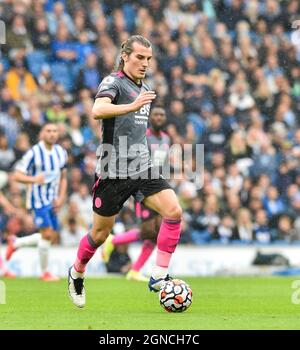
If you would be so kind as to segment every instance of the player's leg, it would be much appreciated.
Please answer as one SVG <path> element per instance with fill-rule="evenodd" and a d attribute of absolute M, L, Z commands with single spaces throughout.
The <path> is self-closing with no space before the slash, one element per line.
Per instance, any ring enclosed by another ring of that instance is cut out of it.
<path fill-rule="evenodd" d="M 108 262 L 113 251 L 116 246 L 125 244 L 129 244 L 140 240 L 141 238 L 141 229 L 139 228 L 131 228 L 131 229 L 119 235 L 114 235 L 110 234 L 105 243 L 103 246 L 102 253 L 102 258 L 105 263 L 109 263 Z M 143 220 L 142 216 L 143 212 L 141 203 L 136 201 L 135 206 L 135 211 L 136 217 L 138 221 Z M 131 276 L 130 272 L 127 276 Z M 147 209 L 147 210 L 150 214 L 150 210 Z"/>
<path fill-rule="evenodd" d="M 133 228 L 119 235 L 114 235 L 110 234 L 105 242 L 103 246 L 102 253 L 102 259 L 106 264 L 109 260 L 111 255 L 115 247 L 116 246 L 120 245 L 129 244 L 137 241 L 140 240 L 140 229 L 138 228 Z"/>
<path fill-rule="evenodd" d="M 140 253 L 136 260 L 133 263 L 130 271 L 127 273 L 126 278 L 129 280 L 148 281 L 148 279 L 141 274 L 140 271 L 150 257 L 154 249 L 155 249 L 157 236 L 161 220 L 160 216 L 157 213 L 146 208 L 143 209 L 144 217 L 142 217 L 143 223 L 142 221 L 141 228 L 140 237 L 143 241 Z"/>
<path fill-rule="evenodd" d="M 53 228 L 54 227 L 46 227 L 48 228 L 44 228 L 40 229 L 41 233 L 41 238 L 38 243 L 38 250 L 39 258 L 41 273 L 41 278 L 43 281 L 50 282 L 59 281 L 59 278 L 49 271 L 49 255 L 52 242 L 56 234 L 56 233 Z"/>
<path fill-rule="evenodd" d="M 1 255 L 1 251 L 0 253 L 0 276 L 2 275 L 3 277 L 10 278 L 15 278 L 16 276 L 16 275 L 7 269 L 3 261 Z"/>
<path fill-rule="evenodd" d="M 81 240 L 78 248 L 76 260 L 74 264 L 69 270 L 68 287 L 69 295 L 73 303 L 78 307 L 83 307 L 85 304 L 85 298 L 84 277 L 86 266 L 96 251 L 98 247 L 104 243 L 113 227 L 116 216 L 122 207 L 125 201 L 131 196 L 133 189 L 133 183 L 128 180 L 116 180 L 106 179 L 100 180 L 101 179 L 96 177 L 93 189 L 93 223 L 91 231 L 84 237 Z"/>
<path fill-rule="evenodd" d="M 45 250 L 46 246 L 50 246 L 49 243 L 44 241 L 52 240 L 47 236 L 52 237 L 52 233 L 50 231 L 52 226 L 52 222 L 51 213 L 52 207 L 48 206 L 37 209 L 33 209 L 34 215 L 34 223 L 38 230 L 38 232 L 31 235 L 25 237 L 17 238 L 13 237 L 8 241 L 8 245 L 6 253 L 6 259 L 9 260 L 14 252 L 19 248 L 28 247 L 41 247 L 41 249 Z"/>
<path fill-rule="evenodd" d="M 135 227 L 119 235 L 114 235 L 110 234 L 107 239 L 103 246 L 102 253 L 102 258 L 105 263 L 108 263 L 110 257 L 116 246 L 124 244 L 128 244 L 136 242 L 141 239 L 141 228 Z M 136 217 L 139 222 L 145 219 L 147 220 L 150 214 L 150 210 L 146 208 L 143 209 L 141 203 L 136 201 L 135 206 L 135 211 Z M 131 276 L 131 272 L 126 276 Z M 143 217 L 143 213 L 144 215 L 146 217 Z"/>
<path fill-rule="evenodd" d="M 51 281 L 57 281 L 60 279 L 49 271 L 48 265 L 49 263 L 49 258 L 50 248 L 58 230 L 59 230 L 59 226 L 57 216 L 52 206 L 50 205 L 42 208 L 35 211 L 35 221 L 36 225 L 41 233 L 41 236 L 39 240 L 37 245 L 41 272 L 41 279 L 48 282 Z"/>
<path fill-rule="evenodd" d="M 141 250 L 139 255 L 132 265 L 131 269 L 127 272 L 126 279 L 129 280 L 142 281 L 144 282 L 149 281 L 147 280 L 149 279 L 142 275 L 140 271 L 150 257 L 155 247 L 155 243 L 153 241 L 149 240 L 144 240 L 142 245 Z"/>
<path fill-rule="evenodd" d="M 5 255 L 7 262 L 11 258 L 14 252 L 20 248 L 27 247 L 34 247 L 38 246 L 38 243 L 41 238 L 41 234 L 42 233 L 38 232 L 24 237 L 11 237 L 8 239 L 6 252 Z"/>
<path fill-rule="evenodd" d="M 108 236 L 114 224 L 116 215 L 108 217 L 103 216 L 93 213 L 93 225 L 91 230 L 86 236 L 81 239 L 79 246 L 76 260 L 74 264 L 74 274 L 79 273 L 81 277 L 83 273 L 84 274 L 87 264 L 94 254 L 98 247 L 104 243 Z"/>
<path fill-rule="evenodd" d="M 143 220 L 143 221 L 140 227 L 141 232 L 140 233 L 140 239 L 145 240 L 150 240 L 154 242 L 156 242 L 162 219 L 158 214 L 158 213 L 152 210 L 147 210 L 151 213 L 148 220 Z"/>
<path fill-rule="evenodd" d="M 168 268 L 171 257 L 175 250 L 180 237 L 181 229 L 181 222 L 182 210 L 179 204 L 177 197 L 172 189 L 164 189 L 161 191 L 146 197 L 144 200 L 144 204 L 156 211 L 162 216 L 162 224 L 161 224 L 157 239 L 157 252 L 156 261 L 149 284 L 150 290 L 158 291 L 161 287 L 164 280 L 168 274 Z"/>
<path fill-rule="evenodd" d="M 105 217 L 97 214 L 94 211 L 93 216 L 93 225 L 91 231 L 85 236 L 80 241 L 77 253 L 77 257 L 73 266 L 69 270 L 68 287 L 69 295 L 73 303 L 78 307 L 84 307 L 85 303 L 85 297 L 84 278 L 86 267 L 88 263 L 95 253 L 98 247 L 104 243 L 110 232 L 114 224 L 116 215 L 113 215 L 109 217 Z"/>

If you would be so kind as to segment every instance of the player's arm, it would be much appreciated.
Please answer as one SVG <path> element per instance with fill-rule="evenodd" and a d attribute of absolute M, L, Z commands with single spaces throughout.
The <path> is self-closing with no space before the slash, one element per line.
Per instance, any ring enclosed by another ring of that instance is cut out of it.
<path fill-rule="evenodd" d="M 13 179 L 18 182 L 25 184 L 44 184 L 45 182 L 44 174 L 41 173 L 35 176 L 27 175 L 24 173 L 18 170 L 16 170 L 13 175 Z"/>
<path fill-rule="evenodd" d="M 92 114 L 93 118 L 97 120 L 99 119 L 103 119 L 115 117 L 124 115 L 130 112 L 138 111 L 141 107 L 150 103 L 157 97 L 154 91 L 143 91 L 136 99 L 136 100 L 131 103 L 127 104 L 119 104 L 121 105 L 112 104 L 112 99 L 109 97 L 103 97 L 97 98 L 92 109 Z"/>
<path fill-rule="evenodd" d="M 32 172 L 34 164 L 34 153 L 32 149 L 31 149 L 25 153 L 21 159 L 16 164 L 15 169 L 13 175 L 13 180 L 24 184 L 41 184 L 45 183 L 44 174 L 40 173 L 34 176 L 35 175 L 28 175 Z"/>
<path fill-rule="evenodd" d="M 64 202 L 66 198 L 67 190 L 67 170 L 65 167 L 61 172 L 60 182 L 59 189 L 59 193 L 57 199 L 54 200 L 53 206 L 56 211 L 61 207 Z"/>
<path fill-rule="evenodd" d="M 0 206 L 2 206 L 4 210 L 5 211 L 9 213 L 13 213 L 15 209 L 11 203 L 9 201 L 3 194 L 4 193 L 0 192 Z"/>

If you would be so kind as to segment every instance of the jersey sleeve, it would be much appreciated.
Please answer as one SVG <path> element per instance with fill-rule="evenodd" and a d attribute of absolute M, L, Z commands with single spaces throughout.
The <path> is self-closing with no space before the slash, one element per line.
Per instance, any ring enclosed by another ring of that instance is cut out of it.
<path fill-rule="evenodd" d="M 119 86 L 117 78 L 111 75 L 103 79 L 98 88 L 98 91 L 96 95 L 95 99 L 102 97 L 108 97 L 113 101 L 116 97 L 119 92 Z"/>
<path fill-rule="evenodd" d="M 15 168 L 16 171 L 19 171 L 27 175 L 28 174 L 29 174 L 33 166 L 34 162 L 34 153 L 32 149 L 29 149 L 20 160 L 16 163 Z"/>
<path fill-rule="evenodd" d="M 64 158 L 64 162 L 62 168 L 61 166 L 61 170 L 64 169 L 66 169 L 68 166 L 68 155 L 66 150 L 64 148 L 63 150 Z"/>

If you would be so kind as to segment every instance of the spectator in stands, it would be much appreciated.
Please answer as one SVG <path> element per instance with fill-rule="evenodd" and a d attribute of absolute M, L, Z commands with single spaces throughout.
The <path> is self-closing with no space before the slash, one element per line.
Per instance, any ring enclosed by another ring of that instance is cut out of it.
<path fill-rule="evenodd" d="M 274 186 L 270 186 L 267 191 L 265 198 L 263 200 L 264 207 L 266 211 L 267 215 L 270 220 L 276 216 L 284 212 L 285 208 L 286 209 L 282 199 L 280 199 L 277 188 Z"/>
<path fill-rule="evenodd" d="M 284 241 L 290 244 L 293 240 L 297 240 L 297 233 L 294 227 L 293 226 L 293 221 L 291 217 L 287 215 L 281 215 L 279 218 L 276 233 L 276 238 L 279 240 Z"/>
<path fill-rule="evenodd" d="M 20 133 L 19 133 L 16 139 L 14 149 L 15 156 L 17 161 L 22 158 L 23 155 L 28 151 L 31 146 L 30 139 L 27 133 L 23 132 L 22 132 Z"/>
<path fill-rule="evenodd" d="M 23 126 L 22 131 L 28 135 L 32 146 L 38 142 L 39 133 L 40 133 L 43 120 L 40 109 L 38 108 L 33 108 L 29 111 L 30 115 L 30 119 L 29 120 L 24 122 Z"/>
<path fill-rule="evenodd" d="M 82 237 L 82 233 L 85 229 L 84 225 L 83 227 L 77 224 L 76 219 L 70 217 L 67 223 L 67 225 L 65 225 L 61 231 L 60 236 L 60 242 L 62 246 L 67 247 L 75 247 L 78 243 Z"/>
<path fill-rule="evenodd" d="M 98 66 L 98 60 L 97 56 L 94 52 L 90 52 L 86 57 L 85 62 L 85 64 L 81 69 L 79 73 L 78 80 L 78 90 L 87 89 L 91 90 L 95 95 L 97 90 L 99 83 L 101 79 Z"/>
<path fill-rule="evenodd" d="M 34 94 L 37 89 L 36 83 L 31 73 L 26 69 L 25 64 L 22 60 L 15 60 L 13 66 L 8 72 L 6 78 L 6 85 L 13 100 L 19 101 Z"/>
<path fill-rule="evenodd" d="M 241 190 L 243 185 L 243 178 L 240 174 L 238 167 L 236 163 L 232 163 L 232 164 L 228 166 L 228 175 L 226 176 L 225 183 L 226 187 L 229 189 L 230 193 L 234 193 L 238 194 Z"/>
<path fill-rule="evenodd" d="M 47 13 L 48 25 L 50 33 L 53 37 L 57 31 L 60 23 L 62 23 L 66 26 L 67 30 L 71 33 L 74 33 L 74 24 L 70 15 L 65 11 L 65 7 L 63 3 L 63 2 L 58 1 L 54 3 L 52 11 Z"/>
<path fill-rule="evenodd" d="M 276 170 L 278 169 L 278 165 L 279 161 L 278 158 L 278 154 L 276 154 L 276 151 L 269 140 L 266 144 L 262 144 L 259 153 L 255 153 L 253 156 L 253 165 L 250 170 L 252 172 L 252 176 L 259 176 L 259 175 L 264 173 L 269 175 L 272 179 L 273 180 L 276 174 Z"/>
<path fill-rule="evenodd" d="M 270 236 L 279 226 L 293 230 L 294 219 L 296 231 L 300 232 L 297 218 L 300 214 L 299 176 L 300 144 L 299 120 L 300 106 L 300 50 L 292 41 L 291 24 L 300 14 L 299 2 L 295 0 L 268 1 L 261 7 L 261 1 L 224 0 L 214 1 L 129 1 L 66 0 L 6 1 L 0 4 L 1 19 L 7 23 L 7 43 L 0 48 L 0 128 L 5 136 L 7 145 L 1 149 L 4 155 L 0 161 L 4 162 L 8 153 L 13 152 L 17 160 L 27 150 L 30 142 L 38 137 L 39 128 L 45 119 L 57 122 L 61 133 L 61 141 L 70 153 L 69 175 L 71 179 L 68 194 L 79 193 L 81 183 L 92 183 L 95 158 L 90 151 L 97 147 L 101 138 L 99 123 L 91 118 L 91 106 L 99 83 L 113 68 L 117 60 L 117 46 L 131 34 L 139 32 L 149 38 L 154 44 L 156 56 L 152 61 L 146 81 L 158 94 L 157 101 L 169 111 L 167 129 L 174 143 L 181 145 L 185 143 L 205 143 L 205 165 L 204 184 L 200 192 L 202 202 L 199 216 L 203 230 L 209 239 L 216 233 L 220 219 L 225 232 L 229 231 L 231 218 L 235 224 L 231 241 L 238 236 L 247 243 L 256 237 L 263 241 L 271 241 Z M 19 225 L 22 229 L 30 224 L 14 218 L 9 224 L 10 232 Z M 291 216 L 291 222 L 281 217 L 283 213 Z M 186 213 L 190 210 L 191 201 L 187 198 Z M 174 181 L 177 192 L 181 185 Z M 134 215 L 126 219 L 134 223 Z M 269 192 L 278 194 L 273 199 Z M 197 209 L 193 217 L 197 221 Z M 253 231 L 256 220 L 256 235 Z"/>
<path fill-rule="evenodd" d="M 233 238 L 235 224 L 233 219 L 231 215 L 227 214 L 225 214 L 221 219 L 220 223 L 217 227 L 215 233 L 215 237 L 223 243 L 226 244 L 230 242 Z"/>
<path fill-rule="evenodd" d="M 48 29 L 47 20 L 45 17 L 39 17 L 34 20 L 34 21 L 32 33 L 32 41 L 33 45 L 36 50 L 40 50 L 47 53 L 49 52 L 51 41 L 52 41 L 51 36 Z"/>
<path fill-rule="evenodd" d="M 87 61 L 87 57 L 91 54 L 96 52 L 94 45 L 92 45 L 89 41 L 88 33 L 87 31 L 83 31 L 79 33 L 78 38 L 77 51 L 78 49 L 78 61 L 80 65 L 82 65 Z"/>
<path fill-rule="evenodd" d="M 131 268 L 131 260 L 128 254 L 128 245 L 116 245 L 114 249 L 110 256 L 108 263 L 106 263 L 106 269 L 108 273 L 116 273 L 127 274 L 127 273 Z"/>
<path fill-rule="evenodd" d="M 53 53 L 53 57 L 56 62 L 65 63 L 63 64 L 75 63 L 78 61 L 79 57 L 76 43 L 70 40 L 70 37 L 68 27 L 64 23 L 60 22 L 57 28 L 55 39 L 52 43 L 52 47 L 51 48 Z"/>
<path fill-rule="evenodd" d="M 4 113 L 8 112 L 8 108 L 14 104 L 10 91 L 4 84 L 0 91 L 0 113 Z M 3 73 L 1 77 L 2 78 L 3 76 L 3 82 L 5 82 L 4 75 Z"/>
<path fill-rule="evenodd" d="M 167 129 L 169 134 L 173 141 L 173 143 L 183 144 L 184 142 L 188 140 L 190 141 L 194 139 L 194 132 L 192 124 L 187 122 L 187 118 L 184 112 L 184 103 L 180 100 L 172 100 L 170 106 L 170 110 L 168 114 L 168 125 Z"/>
<path fill-rule="evenodd" d="M 253 239 L 253 224 L 251 215 L 250 211 L 246 208 L 243 207 L 238 210 L 236 218 L 236 227 L 234 235 L 235 237 L 243 242 L 250 243 Z"/>
<path fill-rule="evenodd" d="M 216 114 L 214 114 L 209 121 L 209 124 L 204 134 L 203 135 L 201 142 L 205 145 L 205 156 L 208 161 L 209 161 L 212 155 L 212 153 L 224 148 L 226 144 L 226 141 L 228 136 L 228 132 L 222 127 L 222 123 L 220 115 Z"/>
<path fill-rule="evenodd" d="M 78 192 L 74 192 L 70 197 L 70 202 L 74 201 L 77 205 L 80 213 L 89 227 L 91 226 L 92 222 L 92 209 L 90 205 L 89 206 L 89 202 L 90 204 L 92 199 L 90 194 L 89 193 L 89 189 L 88 185 L 84 183 L 80 183 Z"/>
<path fill-rule="evenodd" d="M 220 224 L 220 218 L 218 212 L 218 203 L 217 199 L 214 195 L 210 195 L 206 200 L 203 210 L 199 216 L 192 221 L 191 226 L 193 229 L 191 232 L 191 238 L 193 243 L 198 244 L 202 244 L 211 240 L 215 231 L 216 227 Z"/>
<path fill-rule="evenodd" d="M 10 171 L 12 170 L 12 166 L 14 162 L 16 157 L 15 156 L 13 149 L 9 148 L 7 138 L 5 134 L 0 132 L 0 169 L 6 171 Z"/>
<path fill-rule="evenodd" d="M 46 118 L 48 121 L 57 122 L 65 122 L 66 118 L 66 113 L 64 109 L 61 101 L 59 97 L 57 96 L 53 96 L 52 99 L 52 105 L 47 109 L 46 114 Z"/>
<path fill-rule="evenodd" d="M 7 138 L 8 144 L 10 148 L 12 148 L 19 133 L 21 128 L 21 120 L 22 120 L 21 116 L 20 109 L 17 105 L 13 104 L 9 106 L 8 111 L 7 113 L 1 113 L 0 111 L 0 127 L 4 132 Z"/>
<path fill-rule="evenodd" d="M 255 217 L 254 230 L 253 229 L 254 234 L 254 238 L 257 242 L 264 243 L 270 243 L 272 239 L 270 230 L 269 223 L 267 216 L 267 213 L 263 210 L 258 210 Z"/>
<path fill-rule="evenodd" d="M 10 26 L 8 26 L 5 48 L 9 50 L 10 57 L 14 58 L 17 54 L 17 50 L 19 49 L 23 49 L 27 51 L 31 50 L 32 49 L 32 45 L 30 35 L 27 28 L 24 18 L 22 15 L 16 15 L 12 18 L 12 22 Z"/>
<path fill-rule="evenodd" d="M 197 236 L 202 236 L 202 232 L 204 227 L 200 220 L 200 216 L 202 212 L 203 208 L 203 202 L 199 197 L 195 197 L 192 201 L 191 206 L 184 214 L 184 221 L 186 226 L 184 232 L 184 233 L 181 238 L 181 239 L 185 239 L 185 243 L 191 240 L 192 232 L 194 236 L 199 237 Z"/>
<path fill-rule="evenodd" d="M 249 91 L 249 88 L 245 80 L 239 80 L 241 81 L 236 81 L 232 87 L 232 92 L 229 97 L 229 100 L 232 105 L 240 112 L 248 110 L 254 107 L 254 100 Z"/>

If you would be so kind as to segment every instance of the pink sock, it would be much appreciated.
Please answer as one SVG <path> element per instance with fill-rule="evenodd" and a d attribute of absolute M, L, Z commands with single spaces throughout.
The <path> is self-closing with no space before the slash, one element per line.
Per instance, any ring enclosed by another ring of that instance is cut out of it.
<path fill-rule="evenodd" d="M 144 265 L 152 253 L 155 247 L 155 245 L 152 241 L 148 240 L 146 240 L 143 242 L 142 249 L 139 256 L 132 266 L 132 270 L 136 271 L 140 271 L 140 270 Z"/>
<path fill-rule="evenodd" d="M 77 272 L 83 273 L 85 270 L 87 264 L 91 258 L 92 258 L 98 247 L 93 240 L 90 235 L 91 234 L 88 234 L 82 238 L 79 245 L 77 253 L 77 257 L 75 263 L 74 262 L 74 267 Z"/>
<path fill-rule="evenodd" d="M 113 238 L 112 242 L 114 245 L 118 245 L 127 244 L 138 241 L 140 238 L 140 229 L 136 228 L 134 228 L 122 234 L 117 235 Z"/>
<path fill-rule="evenodd" d="M 181 227 L 181 220 L 163 219 L 159 232 L 157 240 L 157 246 L 158 248 L 156 260 L 156 266 L 160 266 L 165 268 L 169 266 L 170 259 L 175 250 L 180 237 Z"/>

